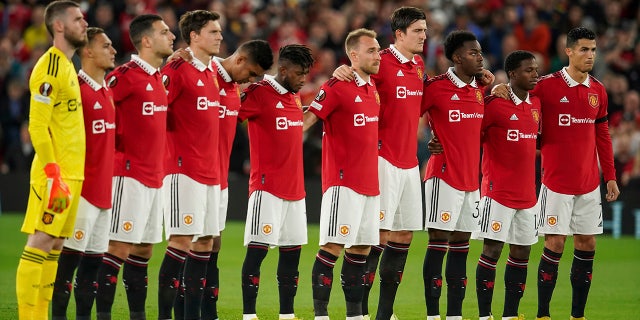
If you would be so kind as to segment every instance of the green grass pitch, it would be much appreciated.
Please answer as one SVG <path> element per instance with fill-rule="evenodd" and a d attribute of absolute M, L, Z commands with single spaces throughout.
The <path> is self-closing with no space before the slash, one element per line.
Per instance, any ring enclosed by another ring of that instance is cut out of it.
<path fill-rule="evenodd" d="M 608 319 L 640 319 L 640 241 L 627 237 L 617 240 L 604 236 L 599 237 L 593 281 L 586 312 L 587 317 L 591 320 Z M 220 268 L 221 286 L 218 307 L 220 319 L 227 320 L 241 319 L 242 307 L 240 272 L 245 252 L 242 242 L 244 222 L 229 222 L 223 236 L 223 248 L 220 254 Z M 0 287 L 6 289 L 0 291 L 0 319 L 17 319 L 17 310 L 15 294 L 15 276 L 18 260 L 27 237 L 19 232 L 23 215 L 5 214 L 0 216 Z M 422 275 L 422 267 L 427 239 L 426 232 L 416 232 L 396 301 L 395 312 L 402 320 L 425 319 L 425 310 Z M 309 225 L 309 244 L 303 247 L 301 260 L 299 289 L 296 299 L 296 314 L 303 319 L 313 319 L 310 277 L 311 269 L 317 249 L 318 225 Z M 275 276 L 278 254 L 277 250 L 271 250 L 264 262 L 261 271 L 261 283 L 258 300 L 258 314 L 262 320 L 278 319 L 278 294 Z M 572 256 L 572 247 L 568 245 L 560 266 L 560 275 L 552 301 L 551 312 L 555 319 L 569 319 L 571 292 L 569 273 Z M 543 243 L 537 243 L 533 248 L 529 267 L 528 286 L 520 306 L 520 311 L 529 319 L 535 319 L 536 305 L 536 271 Z M 469 282 L 463 312 L 465 318 L 476 319 L 478 315 L 475 288 L 475 270 L 481 247 L 481 242 L 472 241 L 467 267 Z M 149 270 L 149 288 L 147 302 L 147 319 L 157 319 L 157 276 L 166 243 L 161 243 L 156 246 Z M 507 254 L 506 249 L 499 263 L 493 306 L 494 314 L 501 316 L 504 291 L 503 280 L 504 264 Z M 345 310 L 342 290 L 337 280 L 333 289 L 329 308 L 332 319 L 344 319 Z M 113 319 L 127 319 L 128 315 L 124 288 L 120 285 L 117 291 L 113 312 Z M 375 313 L 379 286 L 375 285 L 370 296 L 370 308 Z M 68 314 L 70 319 L 74 319 L 74 305 L 72 297 Z M 341 264 L 341 259 L 334 270 L 334 276 L 338 280 Z M 444 291 L 440 310 L 445 311 L 445 293 Z"/>

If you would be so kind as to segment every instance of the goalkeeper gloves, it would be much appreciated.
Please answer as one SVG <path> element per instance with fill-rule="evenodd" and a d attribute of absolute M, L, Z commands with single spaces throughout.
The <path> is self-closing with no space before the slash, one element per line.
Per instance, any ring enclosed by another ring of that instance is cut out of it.
<path fill-rule="evenodd" d="M 48 201 L 47 208 L 55 213 L 62 213 L 65 209 L 69 207 L 71 200 L 71 195 L 68 187 L 61 178 L 59 165 L 56 163 L 47 163 L 44 169 L 47 179 L 47 187 Z"/>

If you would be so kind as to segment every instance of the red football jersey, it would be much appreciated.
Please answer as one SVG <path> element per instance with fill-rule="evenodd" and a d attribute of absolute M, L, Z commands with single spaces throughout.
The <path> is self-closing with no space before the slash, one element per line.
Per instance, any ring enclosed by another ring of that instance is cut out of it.
<path fill-rule="evenodd" d="M 181 59 L 173 60 L 162 69 L 163 79 L 168 97 L 167 126 L 167 137 L 168 147 L 167 154 L 166 173 L 181 173 L 202 184 L 209 185 L 220 185 L 220 172 L 218 142 L 219 138 L 219 89 L 216 74 L 215 65 L 209 63 L 205 64 L 193 56 L 191 63 Z"/>
<path fill-rule="evenodd" d="M 229 162 L 236 130 L 237 118 L 241 104 L 240 97 L 241 92 L 238 84 L 234 82 L 228 73 L 219 62 L 223 59 L 215 57 L 211 61 L 217 66 L 217 79 L 220 89 L 219 93 L 220 97 L 219 118 L 219 138 L 220 184 L 222 191 L 228 187 L 228 180 Z"/>
<path fill-rule="evenodd" d="M 85 177 L 81 194 L 89 203 L 99 208 L 107 209 L 112 207 L 112 190 L 111 185 L 113 174 L 113 166 L 114 162 L 116 117 L 112 91 L 104 84 L 104 80 L 100 83 L 96 82 L 81 69 L 78 74 L 81 93 L 86 137 Z"/>
<path fill-rule="evenodd" d="M 420 115 L 420 105 L 422 98 L 425 75 L 423 61 L 417 54 L 411 61 L 405 57 L 391 44 L 390 48 L 380 51 L 381 59 L 379 73 L 371 76 L 380 95 L 379 138 L 379 155 L 396 167 L 408 169 L 418 165 L 417 156 L 417 134 Z"/>
<path fill-rule="evenodd" d="M 164 157 L 166 150 L 166 133 L 167 97 L 160 70 L 154 68 L 136 55 L 132 55 L 131 61 L 120 66 L 111 72 L 107 77 L 107 84 L 112 89 L 116 108 L 116 147 L 114 163 L 114 175 L 131 177 L 151 188 L 161 188 L 164 175 Z"/>
<path fill-rule="evenodd" d="M 540 102 L 537 97 L 530 95 L 523 101 L 510 91 L 511 101 L 491 96 L 485 97 L 485 110 L 482 125 L 482 174 L 481 195 L 489 197 L 503 205 L 515 209 L 524 209 L 533 207 L 536 203 L 535 167 L 537 135 L 540 117 Z"/>
<path fill-rule="evenodd" d="M 424 180 L 434 177 L 440 178 L 455 189 L 462 191 L 473 191 L 479 189 L 480 137 L 480 132 L 484 109 L 483 88 L 478 85 L 475 78 L 470 84 L 466 84 L 455 75 L 452 67 L 445 73 L 426 81 L 422 104 L 422 112 L 428 112 L 430 117 L 430 125 L 443 147 L 444 153 L 429 157 Z"/>
<path fill-rule="evenodd" d="M 322 180 L 323 192 L 333 186 L 346 186 L 358 193 L 369 196 L 379 195 L 378 166 L 378 127 L 380 104 L 380 99 L 375 85 L 371 82 L 366 82 L 354 72 L 356 79 L 351 82 L 343 82 L 333 78 L 324 83 L 308 110 L 323 120 L 322 163 Z"/>
<path fill-rule="evenodd" d="M 542 107 L 541 138 L 542 168 L 543 172 L 542 181 L 545 185 L 555 192 L 572 195 L 586 194 L 594 190 L 600 184 L 600 176 L 598 166 L 598 158 L 606 181 L 616 179 L 613 161 L 612 143 L 608 129 L 607 114 L 608 100 L 606 91 L 603 84 L 590 75 L 583 83 L 578 83 L 569 76 L 565 69 L 562 70 L 541 78 L 532 93 L 540 98 Z"/>
<path fill-rule="evenodd" d="M 302 200 L 305 196 L 302 154 L 303 115 L 301 101 L 299 95 L 290 92 L 279 84 L 273 77 L 265 76 L 265 79 L 248 87 L 242 94 L 242 105 L 238 117 L 241 121 L 248 120 L 248 129 L 250 149 L 250 171 L 249 194 L 257 190 L 267 191 L 280 198 L 291 201 Z"/>

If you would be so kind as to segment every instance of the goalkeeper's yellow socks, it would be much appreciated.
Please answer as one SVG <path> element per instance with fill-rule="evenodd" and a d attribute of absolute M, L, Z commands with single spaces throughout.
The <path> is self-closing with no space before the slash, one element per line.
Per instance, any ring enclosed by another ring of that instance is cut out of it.
<path fill-rule="evenodd" d="M 40 282 L 40 288 L 38 298 L 36 305 L 36 319 L 48 319 L 49 309 L 49 304 L 52 298 L 54 284 L 58 266 L 58 261 L 61 251 L 59 250 L 51 250 L 43 263 L 42 275 Z"/>
<path fill-rule="evenodd" d="M 36 303 L 37 303 L 44 262 L 48 255 L 46 252 L 36 248 L 25 246 L 18 265 L 16 279 L 16 290 L 19 313 L 19 319 L 32 319 Z"/>

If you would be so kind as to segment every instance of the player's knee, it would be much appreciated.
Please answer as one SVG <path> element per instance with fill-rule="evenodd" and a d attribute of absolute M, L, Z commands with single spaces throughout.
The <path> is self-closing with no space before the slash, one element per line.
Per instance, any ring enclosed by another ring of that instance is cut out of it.
<path fill-rule="evenodd" d="M 511 245 L 510 248 L 510 255 L 515 258 L 524 260 L 529 258 L 530 253 L 531 249 L 531 246 L 530 246 Z"/>
<path fill-rule="evenodd" d="M 593 235 L 574 235 L 574 248 L 578 250 L 587 251 L 594 251 L 596 246 L 596 237 Z"/>
<path fill-rule="evenodd" d="M 483 255 L 484 255 L 496 260 L 500 258 L 504 243 L 502 242 L 486 239 L 485 240 L 483 246 Z"/>
<path fill-rule="evenodd" d="M 411 231 L 401 230 L 403 231 L 394 231 L 390 232 L 388 239 L 388 241 L 399 243 L 411 243 L 413 236 L 413 232 Z"/>
<path fill-rule="evenodd" d="M 564 251 L 564 247 L 566 239 L 566 235 L 546 235 L 545 238 L 545 247 L 556 253 L 561 253 Z"/>

